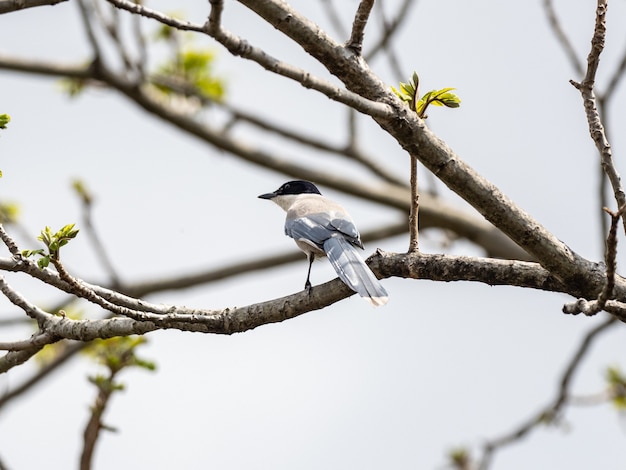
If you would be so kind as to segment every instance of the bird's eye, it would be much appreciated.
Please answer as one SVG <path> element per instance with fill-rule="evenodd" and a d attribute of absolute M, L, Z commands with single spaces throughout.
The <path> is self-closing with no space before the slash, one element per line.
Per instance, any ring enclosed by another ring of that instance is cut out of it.
<path fill-rule="evenodd" d="M 285 190 L 289 189 L 290 188 L 290 184 L 285 184 L 283 188 Z"/>

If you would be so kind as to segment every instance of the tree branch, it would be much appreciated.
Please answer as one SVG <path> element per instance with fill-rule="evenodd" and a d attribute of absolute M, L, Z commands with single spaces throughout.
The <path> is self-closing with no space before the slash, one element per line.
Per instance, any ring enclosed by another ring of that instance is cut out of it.
<path fill-rule="evenodd" d="M 587 71 L 581 83 L 570 80 L 570 83 L 580 91 L 582 96 L 590 134 L 600 154 L 602 167 L 612 186 L 615 199 L 619 208 L 626 203 L 626 194 L 621 184 L 621 180 L 613 161 L 611 147 L 606 136 L 605 130 L 598 111 L 594 89 L 596 72 L 598 68 L 601 54 L 604 48 L 606 29 L 606 20 L 607 0 L 598 0 L 597 5 L 594 32 L 591 43 L 591 49 L 587 61 Z M 623 225 L 626 231 L 626 219 Z"/>
<path fill-rule="evenodd" d="M 8 13 L 24 9 L 43 6 L 53 6 L 59 3 L 67 1 L 68 0 L 0 0 L 0 14 Z"/>
<path fill-rule="evenodd" d="M 353 22 L 351 35 L 346 45 L 346 47 L 352 50 L 357 55 L 361 55 L 364 36 L 364 31 L 371 12 L 371 10 L 374 4 L 374 0 L 361 0 L 360 2 Z"/>

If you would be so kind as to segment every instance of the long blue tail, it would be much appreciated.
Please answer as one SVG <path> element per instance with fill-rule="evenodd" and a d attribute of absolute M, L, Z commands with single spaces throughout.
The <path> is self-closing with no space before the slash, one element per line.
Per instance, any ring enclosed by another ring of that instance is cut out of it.
<path fill-rule="evenodd" d="M 388 300 L 388 294 L 380 282 L 366 264 L 354 246 L 342 236 L 333 236 L 324 242 L 324 250 L 328 258 L 340 279 L 353 290 L 374 306 L 378 306 L 386 304 Z"/>

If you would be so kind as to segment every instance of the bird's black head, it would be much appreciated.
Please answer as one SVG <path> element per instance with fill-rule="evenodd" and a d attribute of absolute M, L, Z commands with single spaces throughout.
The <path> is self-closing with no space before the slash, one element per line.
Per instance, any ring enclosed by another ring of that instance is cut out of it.
<path fill-rule="evenodd" d="M 260 195 L 259 198 L 267 199 L 271 199 L 277 196 L 288 195 L 311 194 L 321 194 L 317 187 L 312 183 L 308 181 L 300 180 L 293 180 L 295 181 L 290 181 L 284 184 L 274 192 Z"/>

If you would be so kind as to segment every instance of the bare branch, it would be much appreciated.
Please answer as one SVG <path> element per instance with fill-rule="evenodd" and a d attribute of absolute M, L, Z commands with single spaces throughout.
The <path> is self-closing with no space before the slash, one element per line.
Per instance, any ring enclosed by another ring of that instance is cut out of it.
<path fill-rule="evenodd" d="M 588 64 L 585 76 L 581 82 L 570 81 L 581 93 L 587 118 L 590 134 L 601 156 L 602 167 L 612 186 L 615 199 L 619 208 L 626 204 L 626 194 L 621 184 L 621 180 L 613 161 L 611 147 L 606 136 L 605 130 L 598 111 L 596 97 L 594 92 L 595 78 L 604 44 L 606 32 L 606 20 L 607 0 L 598 0 L 596 12 L 596 18 L 593 37 L 591 43 L 591 49 L 587 60 Z M 624 220 L 624 226 L 626 231 L 626 220 Z"/>
<path fill-rule="evenodd" d="M 419 251 L 419 237 L 418 239 L 419 232 L 419 200 L 418 179 L 417 164 L 418 160 L 415 155 L 410 155 L 410 174 L 411 196 L 411 207 L 409 217 L 409 230 L 410 234 L 409 249 L 409 253 L 415 253 Z"/>
<path fill-rule="evenodd" d="M 353 22 L 351 36 L 345 46 L 353 51 L 358 55 L 361 55 L 364 36 L 364 31 L 371 12 L 371 10 L 374 4 L 374 0 L 361 0 L 360 2 Z"/>
<path fill-rule="evenodd" d="M 31 318 L 35 319 L 40 325 L 49 319 L 53 315 L 44 311 L 35 305 L 30 303 L 17 292 L 9 286 L 3 276 L 0 276 L 0 290 L 7 298 L 12 303 L 20 308 Z"/>
<path fill-rule="evenodd" d="M 592 316 L 605 309 L 607 302 L 612 296 L 615 285 L 616 269 L 617 243 L 617 226 L 626 209 L 626 205 L 621 207 L 615 214 L 606 208 L 603 209 L 611 216 L 611 223 L 609 233 L 607 237 L 605 257 L 606 271 L 606 281 L 604 287 L 595 301 L 588 302 L 583 299 L 579 299 L 575 302 L 571 304 L 566 304 L 563 308 L 563 312 L 569 314 L 574 314 L 583 313 L 588 316 Z M 615 304 L 612 311 L 616 310 Z M 621 313 L 624 314 L 626 310 Z"/>
<path fill-rule="evenodd" d="M 0 350 L 15 351 L 26 350 L 36 348 L 40 348 L 57 340 L 52 335 L 45 333 L 40 333 L 42 334 L 33 335 L 30 339 L 26 340 L 9 342 L 0 342 Z"/>
<path fill-rule="evenodd" d="M 24 363 L 30 359 L 44 347 L 42 344 L 38 346 L 33 346 L 32 348 L 15 351 L 10 351 L 0 358 L 0 374 L 4 373 L 11 369 Z M 2 403 L 3 399 L 4 398 L 0 398 L 0 407 Z"/>
<path fill-rule="evenodd" d="M 68 0 L 0 0 L 0 14 L 12 12 L 24 9 L 42 6 L 53 6 L 59 3 L 67 1 Z"/>
<path fill-rule="evenodd" d="M 8 234 L 5 230 L 2 224 L 0 224 L 0 238 L 5 244 L 9 250 L 11 254 L 15 257 L 21 257 L 20 251 L 16 243 Z"/>

